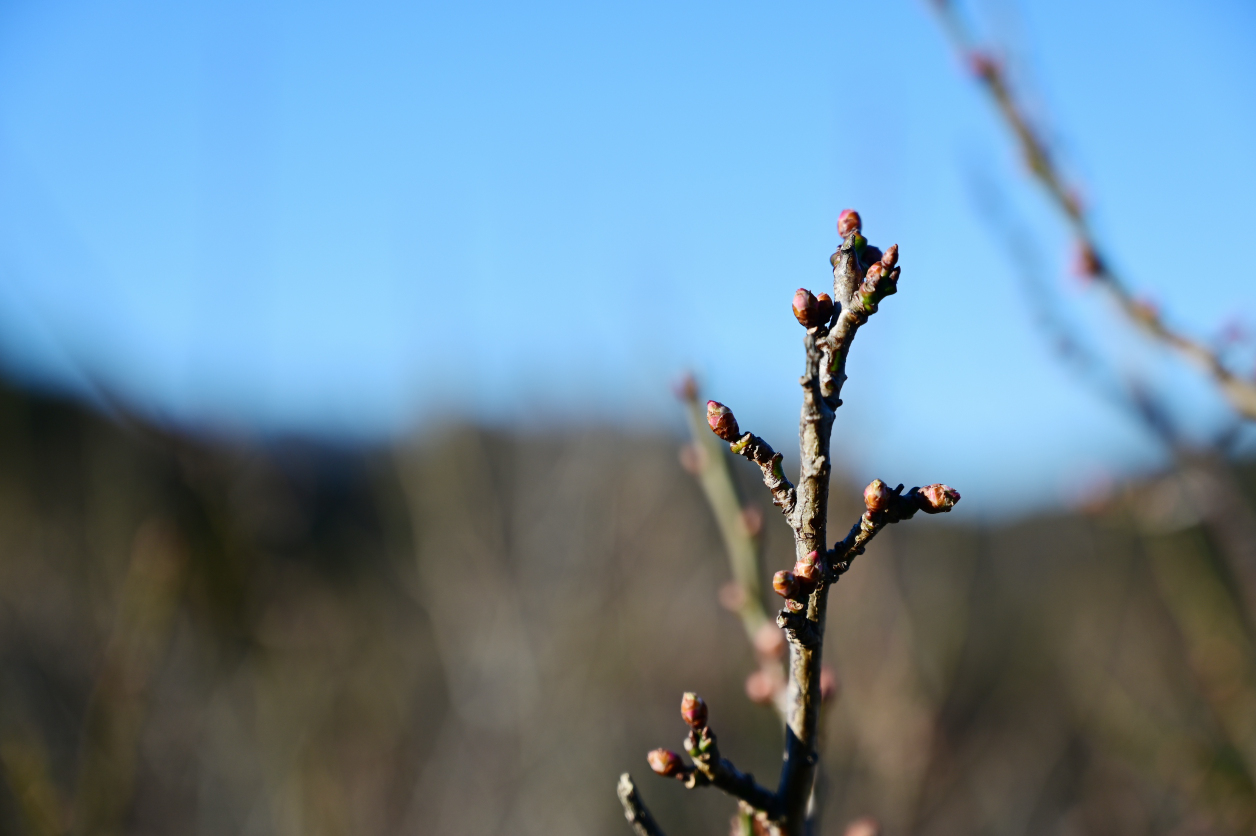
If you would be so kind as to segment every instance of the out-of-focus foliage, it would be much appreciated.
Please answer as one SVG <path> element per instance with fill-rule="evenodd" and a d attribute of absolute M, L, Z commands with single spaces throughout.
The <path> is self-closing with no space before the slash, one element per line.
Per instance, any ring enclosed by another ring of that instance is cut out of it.
<path fill-rule="evenodd" d="M 699 489 L 677 463 L 674 440 L 593 430 L 561 437 L 509 437 L 463 428 L 433 434 L 397 450 L 351 451 L 293 442 L 262 445 L 185 439 L 7 389 L 0 401 L 0 831 L 16 833 L 357 834 L 626 834 L 613 789 L 620 766 L 631 763 L 655 815 L 674 833 L 717 833 L 731 803 L 713 791 L 682 801 L 682 787 L 647 775 L 644 751 L 677 744 L 684 731 L 675 710 L 682 690 L 703 692 L 729 757 L 771 783 L 781 731 L 773 711 L 748 703 L 741 684 L 755 664 L 739 623 L 716 603 L 727 561 Z M 872 813 L 893 833 L 1225 833 L 1250 829 L 1256 813 L 1255 661 L 1249 625 L 1176 477 L 1127 487 L 1090 510 L 983 528 L 936 520 L 885 532 L 834 591 L 827 651 L 842 687 L 825 723 L 822 830 L 839 834 L 848 820 Z M 787 530 L 767 513 L 765 572 L 793 561 Z M 835 488 L 834 522 L 856 519 L 858 491 Z M 746 473 L 745 496 L 760 496 L 753 474 Z"/>

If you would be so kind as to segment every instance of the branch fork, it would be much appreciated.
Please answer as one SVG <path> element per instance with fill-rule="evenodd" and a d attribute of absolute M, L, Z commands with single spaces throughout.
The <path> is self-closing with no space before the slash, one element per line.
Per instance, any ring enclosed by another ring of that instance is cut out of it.
<path fill-rule="evenodd" d="M 789 655 L 783 713 L 786 726 L 786 746 L 777 790 L 767 790 L 720 755 L 714 732 L 707 725 L 707 706 L 696 694 L 686 693 L 680 711 L 691 730 L 685 742 L 691 765 L 679 753 L 657 748 L 647 756 L 653 772 L 682 781 L 688 787 L 715 786 L 739 800 L 742 821 L 781 836 L 803 836 L 813 826 L 808 816 L 818 758 L 816 747 L 820 706 L 833 689 L 833 677 L 821 665 L 828 591 L 883 526 L 909 519 L 920 511 L 931 514 L 949 511 L 959 499 L 959 493 L 940 483 L 904 491 L 876 480 L 865 489 L 865 511 L 843 541 L 827 547 L 827 508 L 831 466 L 830 445 L 832 428 L 846 375 L 845 362 L 855 335 L 886 297 L 896 293 L 900 272 L 897 244 L 884 251 L 869 244 L 862 234 L 858 212 L 844 210 L 837 224 L 842 243 L 830 259 L 833 270 L 833 294 L 814 294 L 802 287 L 794 294 L 791 311 L 804 330 L 804 373 L 800 379 L 803 396 L 799 427 L 801 465 L 797 487 L 784 474 L 781 455 L 761 437 L 741 430 L 731 409 L 716 401 L 707 401 L 706 416 L 710 430 L 729 445 L 730 452 L 747 458 L 760 468 L 764 482 L 793 532 L 796 556 L 793 570 L 776 572 L 772 589 L 786 600 L 775 621 L 784 631 Z M 640 836 L 662 836 L 634 791 L 627 793 L 625 775 L 619 788 L 626 815 Z"/>

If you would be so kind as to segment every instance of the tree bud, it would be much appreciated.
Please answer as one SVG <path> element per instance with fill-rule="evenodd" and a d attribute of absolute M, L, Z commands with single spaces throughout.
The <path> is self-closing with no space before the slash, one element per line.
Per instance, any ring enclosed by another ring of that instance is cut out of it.
<path fill-rule="evenodd" d="M 826 293 L 820 293 L 817 297 L 817 305 L 820 322 L 822 324 L 828 323 L 832 316 L 834 309 L 834 304 L 832 298 Z"/>
<path fill-rule="evenodd" d="M 820 674 L 820 693 L 822 702 L 827 702 L 834 698 L 837 694 L 838 688 L 838 683 L 837 678 L 833 670 L 827 665 L 823 665 Z"/>
<path fill-rule="evenodd" d="M 864 492 L 864 498 L 866 507 L 869 512 L 876 513 L 888 508 L 893 494 L 887 485 L 881 479 L 876 479 L 867 486 Z"/>
<path fill-rule="evenodd" d="M 739 515 L 739 519 L 744 532 L 747 536 L 754 537 L 758 535 L 762 529 L 763 519 L 763 514 L 760 508 L 752 505 L 743 507 Z"/>
<path fill-rule="evenodd" d="M 798 579 L 809 583 L 813 583 L 819 580 L 821 571 L 818 551 L 813 551 L 797 561 L 794 567 L 794 574 Z"/>
<path fill-rule="evenodd" d="M 838 234 L 844 239 L 853 232 L 857 232 L 861 231 L 861 219 L 857 211 L 850 209 L 845 209 L 840 213 L 837 225 Z"/>
<path fill-rule="evenodd" d="M 753 642 L 756 652 L 762 657 L 770 659 L 777 659 L 784 655 L 786 644 L 784 632 L 773 622 L 765 622 L 755 633 Z"/>
<path fill-rule="evenodd" d="M 798 585 L 796 576 L 791 572 L 783 570 L 775 573 L 773 577 L 772 585 L 775 592 L 779 595 L 786 598 L 794 597 L 798 591 Z"/>
<path fill-rule="evenodd" d="M 680 447 L 678 453 L 679 461 L 683 469 L 692 475 L 697 475 L 702 471 L 703 462 L 701 449 L 694 444 L 690 443 L 686 443 Z"/>
<path fill-rule="evenodd" d="M 893 244 L 885 251 L 880 260 L 884 267 L 887 271 L 897 263 L 898 257 L 898 244 Z"/>
<path fill-rule="evenodd" d="M 943 484 L 932 484 L 919 489 L 920 503 L 921 510 L 931 514 L 947 512 L 961 499 L 959 492 Z"/>
<path fill-rule="evenodd" d="M 676 397 L 681 400 L 691 401 L 697 398 L 697 384 L 696 380 L 692 374 L 686 373 L 676 381 L 673 387 L 673 391 Z"/>
<path fill-rule="evenodd" d="M 703 699 L 694 692 L 687 692 L 683 695 L 680 709 L 682 718 L 691 728 L 698 729 L 705 727 L 707 723 L 708 708 Z"/>
<path fill-rule="evenodd" d="M 1074 255 L 1073 270 L 1075 274 L 1085 279 L 1095 278 L 1104 272 L 1104 265 L 1098 253 L 1087 242 L 1083 241 L 1078 244 Z"/>
<path fill-rule="evenodd" d="M 792 310 L 798 322 L 807 328 L 816 327 L 826 321 L 821 318 L 818 300 L 810 291 L 804 288 L 799 288 L 793 297 Z"/>
<path fill-rule="evenodd" d="M 775 694 L 776 686 L 770 674 L 761 669 L 753 672 L 746 678 L 745 687 L 747 697 L 753 702 L 761 705 L 772 704 Z"/>
<path fill-rule="evenodd" d="M 660 748 L 650 751 L 647 755 L 647 761 L 654 772 L 664 777 L 675 777 L 683 774 L 686 770 L 684 762 L 678 753 Z"/>
<path fill-rule="evenodd" d="M 882 831 L 878 823 L 874 818 L 866 817 L 851 822 L 844 831 L 844 836 L 880 836 Z"/>
<path fill-rule="evenodd" d="M 973 74 L 982 79 L 988 81 L 994 78 L 998 71 L 998 66 L 995 60 L 988 55 L 982 52 L 974 50 L 969 54 L 968 59 L 969 67 Z"/>
<path fill-rule="evenodd" d="M 717 436 L 730 443 L 737 440 L 741 435 L 736 419 L 731 410 L 716 401 L 707 401 L 707 420 L 710 427 Z"/>
<path fill-rule="evenodd" d="M 727 610 L 734 613 L 740 612 L 747 602 L 747 596 L 744 588 L 741 583 L 735 580 L 730 580 L 720 587 L 718 593 L 718 599 L 721 605 Z"/>

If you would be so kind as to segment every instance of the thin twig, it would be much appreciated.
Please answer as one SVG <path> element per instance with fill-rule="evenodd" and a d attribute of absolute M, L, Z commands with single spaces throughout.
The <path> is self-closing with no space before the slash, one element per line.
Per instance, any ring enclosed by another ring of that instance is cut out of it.
<path fill-rule="evenodd" d="M 1085 273 L 1108 291 L 1125 317 L 1145 334 L 1176 350 L 1212 378 L 1233 409 L 1247 420 L 1256 420 L 1256 382 L 1237 375 L 1226 366 L 1216 352 L 1202 342 L 1171 328 L 1153 306 L 1139 299 L 1114 269 L 1095 232 L 1077 191 L 1067 180 L 1013 92 L 1005 70 L 994 58 L 975 47 L 975 40 L 952 1 L 932 0 L 931 4 L 938 12 L 955 49 L 968 64 L 983 90 L 990 96 L 999 114 L 1014 136 L 1030 172 L 1043 188 L 1052 204 L 1068 223 L 1077 241 L 1080 265 Z"/>
<path fill-rule="evenodd" d="M 642 801 L 629 773 L 625 772 L 620 775 L 617 790 L 619 798 L 624 810 L 625 817 L 638 836 L 666 836 Z"/>

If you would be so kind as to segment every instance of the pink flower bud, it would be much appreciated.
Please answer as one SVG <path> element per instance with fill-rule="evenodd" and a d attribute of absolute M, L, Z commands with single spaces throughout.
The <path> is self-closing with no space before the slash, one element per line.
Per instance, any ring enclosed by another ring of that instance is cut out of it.
<path fill-rule="evenodd" d="M 772 583 L 774 591 L 779 595 L 786 598 L 793 597 L 798 591 L 797 577 L 791 572 L 782 570 L 774 574 Z"/>
<path fill-rule="evenodd" d="M 886 271 L 893 267 L 897 263 L 898 257 L 898 244 L 893 244 L 885 251 L 880 260 Z"/>
<path fill-rule="evenodd" d="M 762 658 L 777 659 L 784 655 L 786 644 L 784 632 L 774 622 L 765 622 L 756 632 L 753 643 L 756 651 Z"/>
<path fill-rule="evenodd" d="M 650 751 L 647 755 L 647 761 L 654 772 L 664 777 L 675 777 L 684 773 L 685 769 L 684 761 L 678 753 L 660 748 Z"/>
<path fill-rule="evenodd" d="M 747 677 L 745 684 L 746 696 L 754 703 L 763 705 L 772 703 L 775 695 L 775 684 L 771 676 L 763 670 L 756 670 Z"/>
<path fill-rule="evenodd" d="M 919 490 L 921 510 L 931 514 L 947 512 L 961 499 L 959 492 L 943 484 L 931 484 Z"/>
<path fill-rule="evenodd" d="M 799 288 L 793 297 L 792 310 L 798 322 L 807 328 L 816 327 L 824 322 L 821 318 L 818 300 L 810 291 L 804 288 Z"/>
<path fill-rule="evenodd" d="M 757 536 L 761 532 L 763 521 L 763 514 L 760 508 L 756 506 L 746 506 L 740 511 L 739 518 L 744 532 L 751 537 Z"/>
<path fill-rule="evenodd" d="M 827 702 L 833 699 L 837 695 L 838 687 L 838 683 L 837 678 L 833 670 L 828 665 L 823 665 L 820 674 L 820 693 L 822 702 Z"/>
<path fill-rule="evenodd" d="M 718 592 L 718 599 L 721 605 L 728 611 L 738 613 L 745 605 L 748 598 L 742 585 L 737 580 L 730 580 L 721 586 Z"/>
<path fill-rule="evenodd" d="M 819 319 L 821 324 L 827 323 L 831 319 L 834 309 L 833 299 L 826 293 L 820 293 L 817 297 L 817 306 Z"/>
<path fill-rule="evenodd" d="M 875 287 L 877 283 L 885 273 L 886 269 L 882 262 L 878 261 L 872 264 L 868 269 L 866 273 L 865 283 L 869 284 L 870 286 Z"/>
<path fill-rule="evenodd" d="M 870 817 L 865 817 L 852 822 L 849 824 L 844 832 L 844 836 L 880 836 L 881 830 L 878 822 L 874 819 Z"/>
<path fill-rule="evenodd" d="M 1104 272 L 1104 266 L 1098 254 L 1088 243 L 1083 241 L 1079 243 L 1074 255 L 1073 270 L 1075 274 L 1085 279 L 1095 278 Z"/>
<path fill-rule="evenodd" d="M 734 415 L 726 406 L 714 401 L 707 401 L 707 418 L 709 426 L 716 435 L 725 441 L 732 442 L 741 437 L 741 433 Z"/>
<path fill-rule="evenodd" d="M 708 709 L 704 700 L 694 692 L 687 692 L 682 696 L 681 709 L 682 718 L 691 728 L 698 729 L 704 728 L 707 724 Z"/>
<path fill-rule="evenodd" d="M 818 551 L 813 551 L 797 561 L 794 567 L 794 574 L 798 579 L 809 583 L 813 583 L 818 580 L 820 576 L 819 555 Z"/>
<path fill-rule="evenodd" d="M 683 469 L 692 475 L 696 475 L 700 473 L 703 463 L 701 450 L 694 444 L 688 443 L 681 446 L 678 454 L 680 463 Z"/>
<path fill-rule="evenodd" d="M 888 486 L 881 479 L 876 479 L 867 486 L 864 492 L 864 498 L 866 507 L 869 512 L 875 513 L 885 510 L 889 505 L 892 493 Z"/>
<path fill-rule="evenodd" d="M 989 81 L 994 78 L 998 71 L 998 66 L 996 61 L 988 55 L 982 52 L 974 50 L 969 54 L 968 59 L 969 68 L 972 73 L 981 79 Z"/>
<path fill-rule="evenodd" d="M 837 225 L 838 234 L 844 239 L 853 232 L 860 232 L 862 224 L 858 212 L 852 209 L 845 209 L 840 213 Z"/>
<path fill-rule="evenodd" d="M 673 391 L 676 397 L 681 400 L 694 400 L 697 396 L 697 384 L 693 374 L 685 373 L 681 378 L 676 381 L 673 387 Z"/>

